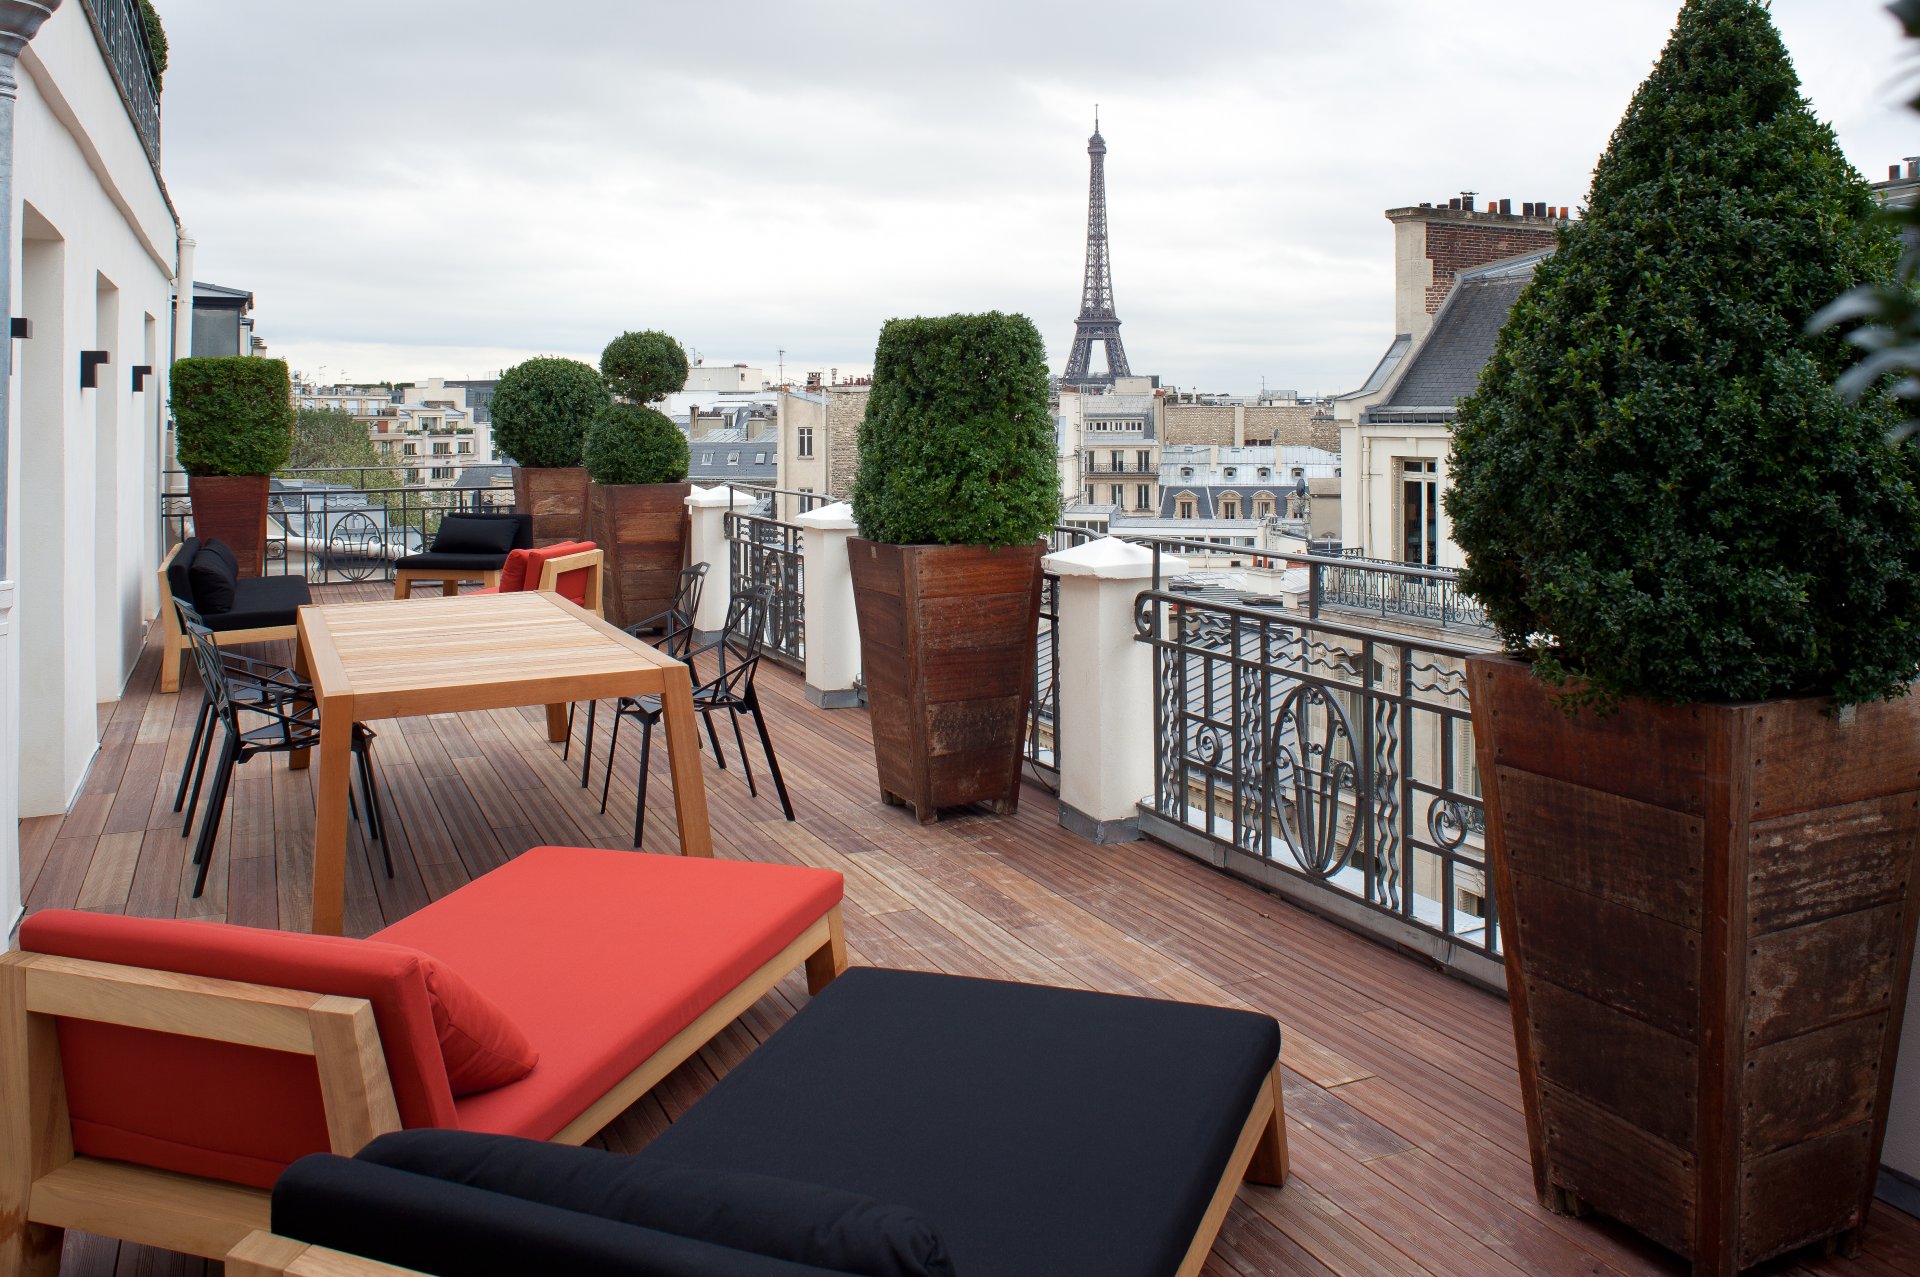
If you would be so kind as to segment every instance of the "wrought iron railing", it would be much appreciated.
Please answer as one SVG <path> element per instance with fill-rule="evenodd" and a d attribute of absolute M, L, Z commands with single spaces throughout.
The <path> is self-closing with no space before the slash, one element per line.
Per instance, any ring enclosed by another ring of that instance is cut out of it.
<path fill-rule="evenodd" d="M 803 667 L 805 637 L 804 614 L 804 529 L 771 517 L 748 512 L 749 506 L 725 514 L 725 531 L 729 546 L 729 583 L 735 595 L 752 585 L 765 584 L 772 586 L 765 614 L 763 639 L 768 657 L 798 670 Z"/>
<path fill-rule="evenodd" d="M 422 468 L 366 466 L 332 470 L 291 470 L 274 477 L 269 491 L 265 574 L 301 576 L 315 583 L 392 580 L 394 561 L 430 546 L 442 519 L 449 513 L 505 513 L 513 511 L 514 496 L 511 487 L 464 488 L 403 483 L 407 472 Z M 170 470 L 163 477 L 161 500 L 164 542 L 169 547 L 192 533 L 186 475 Z"/>
<path fill-rule="evenodd" d="M 1424 943 L 1436 957 L 1497 983 L 1499 935 L 1482 848 L 1484 825 L 1464 663 L 1472 651 L 1303 617 L 1297 613 L 1219 603 L 1152 589 L 1138 596 L 1137 639 L 1153 647 L 1156 749 L 1155 790 L 1141 808 L 1143 828 L 1155 836 L 1275 887 L 1358 927 L 1391 933 L 1401 943 Z"/>
<path fill-rule="evenodd" d="M 1308 613 L 1317 617 L 1325 607 L 1367 611 L 1386 618 L 1427 622 L 1442 628 L 1491 633 L 1491 625 L 1483 605 L 1460 592 L 1455 571 L 1343 555 L 1339 557 L 1308 556 L 1304 561 L 1309 568 Z"/>
<path fill-rule="evenodd" d="M 102 53 L 111 70 L 130 119 L 154 168 L 160 165 L 160 92 L 154 78 L 152 61 L 144 22 L 133 0 L 84 0 L 84 6 Z"/>
<path fill-rule="evenodd" d="M 1044 573 L 1040 613 L 1037 626 L 1035 672 L 1024 751 L 1026 760 L 1036 768 L 1057 774 L 1059 767 L 1061 737 L 1058 713 L 1057 671 L 1059 664 L 1059 578 L 1051 573 Z M 1097 534 L 1081 528 L 1056 526 L 1048 533 L 1049 551 L 1059 551 L 1095 539 Z"/>

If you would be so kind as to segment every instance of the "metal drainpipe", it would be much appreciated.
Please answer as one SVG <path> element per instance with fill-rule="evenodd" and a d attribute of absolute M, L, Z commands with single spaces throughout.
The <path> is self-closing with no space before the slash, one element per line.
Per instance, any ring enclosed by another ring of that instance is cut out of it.
<path fill-rule="evenodd" d="M 18 85 L 15 72 L 19 53 L 62 0 L 0 0 L 0 296 L 10 317 L 14 283 L 12 272 L 16 242 L 13 221 L 13 148 L 14 114 Z M 11 479 L 8 461 L 10 450 L 12 337 L 7 335 L 7 358 L 0 360 L 0 577 L 8 577 L 7 525 L 10 515 L 9 495 Z"/>

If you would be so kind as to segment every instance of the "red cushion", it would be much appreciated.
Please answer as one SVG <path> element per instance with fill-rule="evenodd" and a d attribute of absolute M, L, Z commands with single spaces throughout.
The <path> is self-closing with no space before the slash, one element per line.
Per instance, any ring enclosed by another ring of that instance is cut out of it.
<path fill-rule="evenodd" d="M 533 578 L 533 584 L 528 583 L 528 565 L 532 551 L 517 548 L 510 551 L 503 566 L 495 593 L 517 592 L 535 587 L 537 583 L 537 572 Z"/>
<path fill-rule="evenodd" d="M 530 557 L 526 570 L 524 589 L 537 591 L 546 562 L 551 560 L 596 549 L 597 545 L 590 541 L 560 543 L 528 551 Z M 585 606 L 589 569 L 581 568 L 559 574 L 556 582 L 555 591 L 578 605 Z M 506 588 L 504 573 L 501 588 Z"/>
<path fill-rule="evenodd" d="M 19 943 L 23 950 L 369 1000 L 372 1004 L 403 1126 L 449 1126 L 456 1118 L 448 1060 L 452 1060 L 463 1090 L 503 1079 L 513 1052 L 511 1021 L 443 963 L 396 945 L 192 921 L 145 919 L 50 909 L 23 922 Z M 77 1020 L 61 1020 L 58 1032 L 77 1152 L 267 1188 L 290 1161 L 330 1146 L 312 1057 Z M 526 1067 L 534 1057 L 522 1034 Z"/>
<path fill-rule="evenodd" d="M 843 895 L 841 874 L 809 868 L 581 848 L 535 847 L 375 937 L 431 954 L 458 969 L 499 1004 L 539 1050 L 542 1064 L 522 1081 L 457 1101 L 460 1128 L 548 1139 L 837 904 Z"/>
<path fill-rule="evenodd" d="M 523 1031 L 501 1009 L 447 964 L 425 954 L 423 969 L 434 1018 L 436 1036 L 452 1094 L 457 1097 L 492 1089 L 526 1077 L 538 1062 L 538 1053 Z"/>

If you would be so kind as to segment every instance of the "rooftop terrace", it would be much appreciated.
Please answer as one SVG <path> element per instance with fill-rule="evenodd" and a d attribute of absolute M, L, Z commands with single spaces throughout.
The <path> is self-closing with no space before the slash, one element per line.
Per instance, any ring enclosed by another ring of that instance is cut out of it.
<path fill-rule="evenodd" d="M 827 866 L 846 874 L 849 944 L 855 962 L 1026 980 L 1252 1007 L 1282 1022 L 1293 1177 L 1283 1190 L 1243 1187 L 1205 1272 L 1214 1275 L 1629 1277 L 1686 1272 L 1685 1265 L 1608 1222 L 1552 1216 L 1534 1201 L 1506 1003 L 1154 842 L 1096 846 L 1060 829 L 1052 795 L 1030 783 L 1017 817 L 957 816 L 927 828 L 878 800 L 865 712 L 813 708 L 794 674 L 763 666 L 762 694 L 799 819 L 786 824 L 770 791 L 753 800 L 734 769 L 723 775 L 704 757 L 717 855 Z M 124 700 L 102 707 L 105 737 L 83 792 L 67 815 L 22 822 L 23 884 L 29 908 L 71 907 L 154 916 L 199 916 L 258 926 L 305 926 L 312 840 L 311 773 L 289 772 L 282 757 L 258 758 L 240 770 L 205 898 L 195 902 L 172 796 L 199 697 L 157 694 L 158 647 L 150 642 Z M 628 846 L 637 751 L 623 747 L 606 816 L 579 786 L 578 757 L 563 763 L 537 708 L 376 723 L 397 875 L 390 883 L 352 827 L 346 929 L 366 935 L 529 847 L 545 843 Z M 641 1147 L 806 1000 L 795 975 L 608 1128 L 597 1142 L 616 1151 Z M 1920 1271 L 1920 1222 L 1880 1205 L 1869 1222 L 1860 1259 L 1808 1258 L 1771 1264 L 1761 1272 L 1889 1277 Z M 219 1265 L 70 1233 L 62 1273 L 91 1277 L 202 1273 Z M 319 602 L 387 597 L 388 585 L 318 586 Z M 673 821 L 648 821 L 649 851 L 672 851 Z M 663 751 L 656 751 L 653 802 L 669 800 Z"/>

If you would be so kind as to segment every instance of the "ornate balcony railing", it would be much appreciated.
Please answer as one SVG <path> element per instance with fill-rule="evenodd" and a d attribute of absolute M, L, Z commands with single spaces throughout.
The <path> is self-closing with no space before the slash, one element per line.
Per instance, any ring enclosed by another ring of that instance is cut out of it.
<path fill-rule="evenodd" d="M 84 0 L 84 7 L 104 57 L 111 70 L 130 119 L 155 170 L 160 166 L 160 91 L 155 82 L 145 26 L 134 0 Z"/>
<path fill-rule="evenodd" d="M 804 529 L 752 511 L 758 507 L 744 506 L 725 515 L 725 529 L 729 547 L 730 588 L 736 594 L 754 584 L 769 583 L 773 586 L 766 617 L 765 650 L 770 658 L 796 669 L 803 667 L 805 645 L 804 608 Z"/>
<path fill-rule="evenodd" d="M 1138 596 L 1137 639 L 1153 647 L 1156 749 L 1155 790 L 1141 809 L 1145 831 L 1361 927 L 1424 948 L 1489 983 L 1499 982 L 1497 919 L 1482 850 L 1484 825 L 1464 667 L 1469 650 L 1305 618 L 1296 612 L 1219 603 L 1152 589 Z"/>
<path fill-rule="evenodd" d="M 296 575 L 315 583 L 392 580 L 394 561 L 430 546 L 444 516 L 450 513 L 508 513 L 514 509 L 511 487 L 466 488 L 407 484 L 402 476 L 418 467 L 367 466 L 333 470 L 289 470 L 275 476 L 269 493 L 265 572 L 269 575 Z M 163 477 L 161 504 L 164 543 L 169 546 L 192 534 L 186 475 L 170 470 Z"/>
<path fill-rule="evenodd" d="M 1423 567 L 1343 554 L 1339 557 L 1308 556 L 1305 561 L 1309 569 L 1308 611 L 1317 618 L 1324 608 L 1342 608 L 1370 612 L 1386 618 L 1427 622 L 1440 628 L 1491 633 L 1491 624 L 1482 605 L 1458 591 L 1457 574 L 1450 570 Z"/>
<path fill-rule="evenodd" d="M 1025 747 L 1025 759 L 1037 769 L 1057 775 L 1059 766 L 1060 730 L 1058 718 L 1057 673 L 1059 662 L 1059 578 L 1051 573 L 1044 573 L 1041 606 L 1036 635 L 1036 662 Z M 1081 528 L 1056 526 L 1048 533 L 1049 551 L 1058 551 L 1095 539 L 1096 534 Z"/>

